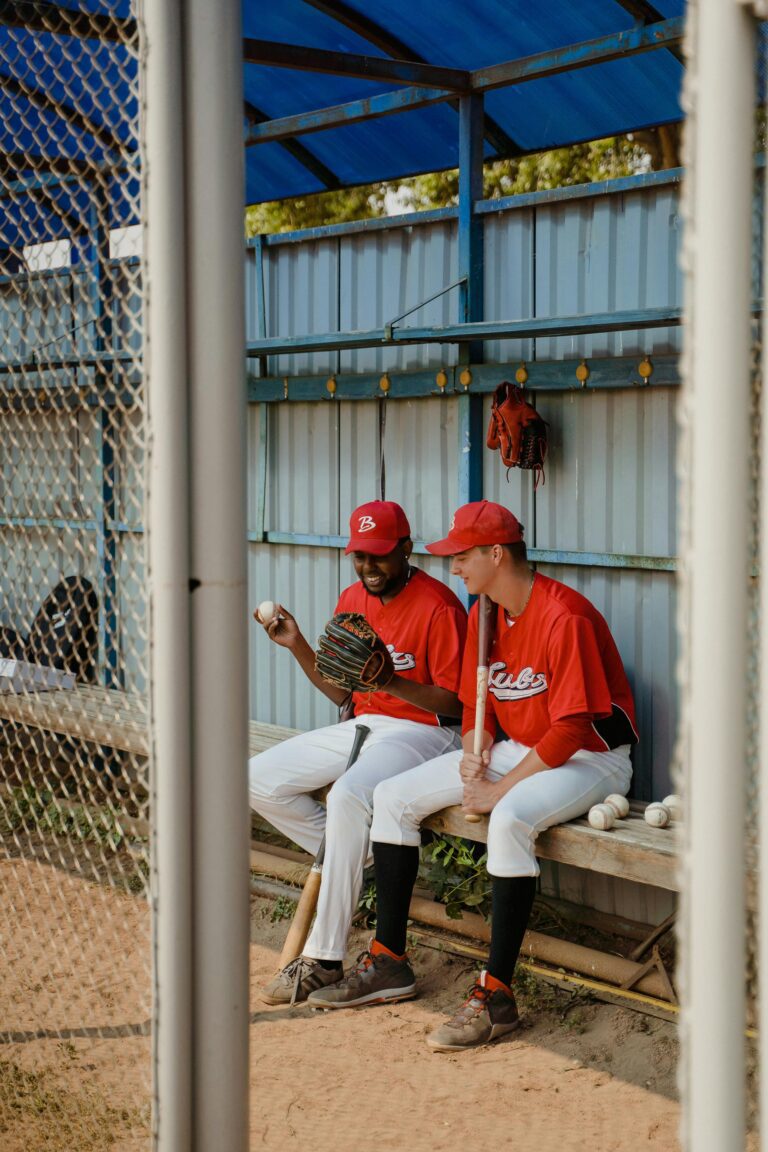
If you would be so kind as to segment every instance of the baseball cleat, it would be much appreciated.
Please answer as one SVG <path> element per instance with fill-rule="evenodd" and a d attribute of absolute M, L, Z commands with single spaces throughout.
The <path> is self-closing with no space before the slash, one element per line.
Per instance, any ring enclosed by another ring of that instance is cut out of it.
<path fill-rule="evenodd" d="M 433 1052 L 456 1051 L 484 1045 L 516 1029 L 520 1023 L 514 995 L 511 991 L 498 988 L 493 992 L 486 984 L 487 973 L 483 971 L 468 997 L 455 1016 L 435 1030 L 427 1039 L 427 1044 Z"/>
<path fill-rule="evenodd" d="M 338 983 L 312 992 L 308 998 L 310 1008 L 324 1010 L 359 1007 L 383 1003 L 391 1003 L 414 998 L 416 994 L 415 974 L 406 958 L 398 959 L 383 953 L 374 954 L 366 950 L 360 954 L 353 969 Z"/>
<path fill-rule="evenodd" d="M 291 1005 L 304 1002 L 313 991 L 340 980 L 343 975 L 343 968 L 341 962 L 333 969 L 324 969 L 319 961 L 307 957 L 299 956 L 283 968 L 261 991 L 260 998 L 263 1002 L 273 1005 Z"/>

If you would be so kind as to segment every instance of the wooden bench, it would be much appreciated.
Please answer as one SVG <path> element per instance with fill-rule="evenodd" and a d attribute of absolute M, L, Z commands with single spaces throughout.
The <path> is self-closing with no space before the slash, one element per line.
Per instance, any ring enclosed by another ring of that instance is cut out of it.
<path fill-rule="evenodd" d="M 658 829 L 649 827 L 642 818 L 643 805 L 633 804 L 629 817 L 607 832 L 595 830 L 583 818 L 551 828 L 537 838 L 537 854 L 540 858 L 672 891 L 678 890 L 677 835 L 674 828 Z M 88 741 L 143 757 L 149 754 L 148 715 L 146 698 L 98 687 L 78 686 L 74 690 L 0 696 L 0 718 Z M 487 835 L 487 818 L 476 824 L 467 824 L 459 807 L 451 807 L 434 814 L 426 823 L 431 830 L 485 842 Z M 249 753 L 253 755 L 295 734 L 296 729 L 255 722 L 249 724 Z"/>

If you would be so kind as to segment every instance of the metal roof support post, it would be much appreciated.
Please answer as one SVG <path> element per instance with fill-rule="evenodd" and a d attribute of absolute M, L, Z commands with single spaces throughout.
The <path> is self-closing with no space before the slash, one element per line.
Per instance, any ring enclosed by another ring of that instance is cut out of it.
<path fill-rule="evenodd" d="M 245 1152 L 248 1145 L 248 909 L 247 703 L 244 418 L 244 306 L 242 277 L 232 273 L 242 262 L 243 179 L 240 3 L 236 0 L 153 0 L 145 5 L 144 95 L 146 108 L 143 216 L 145 222 L 144 269 L 150 426 L 148 551 L 151 599 L 153 862 L 155 977 L 155 1136 L 161 1152 Z"/>
<path fill-rule="evenodd" d="M 483 197 L 483 157 L 484 111 L 482 96 L 476 95 L 461 96 L 460 109 L 458 239 L 459 273 L 463 280 L 460 287 L 459 322 L 464 323 L 483 320 L 484 312 L 484 218 L 476 213 L 476 205 Z M 458 497 L 459 505 L 482 498 L 483 401 L 480 394 L 471 391 L 470 363 L 482 363 L 484 346 L 479 340 L 459 345 L 459 362 L 463 368 L 465 392 L 459 397 L 459 480 Z"/>
<path fill-rule="evenodd" d="M 756 25 L 751 14 L 737 2 L 698 0 L 691 11 L 690 57 L 696 104 L 691 120 L 691 182 L 686 194 L 694 228 L 685 236 L 691 271 L 691 290 L 686 305 L 688 319 L 685 410 L 690 430 L 690 460 L 687 481 L 688 516 L 684 574 L 688 592 L 683 643 L 687 644 L 686 785 L 689 817 L 685 825 L 684 1011 L 686 1148 L 709 1152 L 742 1148 L 745 1136 L 745 924 L 744 827 L 746 780 L 747 619 L 748 560 L 751 256 Z M 723 439 L 721 404 L 725 381 L 732 410 L 739 414 Z"/>

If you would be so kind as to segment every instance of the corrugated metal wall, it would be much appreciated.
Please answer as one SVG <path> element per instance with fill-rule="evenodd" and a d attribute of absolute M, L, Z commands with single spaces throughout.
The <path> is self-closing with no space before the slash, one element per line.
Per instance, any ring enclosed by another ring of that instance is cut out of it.
<path fill-rule="evenodd" d="M 144 545 L 143 414 L 135 403 L 140 379 L 140 360 L 101 385 L 105 395 L 94 404 L 75 402 L 81 390 L 98 384 L 92 367 L 35 370 L 33 357 L 94 355 L 94 285 L 87 269 L 4 278 L 0 285 L 0 336 L 3 365 L 17 364 L 11 375 L 3 377 L 14 384 L 0 414 L 3 451 L 0 466 L 0 557 L 2 561 L 0 622 L 26 633 L 44 597 L 63 576 L 78 573 L 91 580 L 104 604 L 103 561 L 105 533 L 115 533 L 116 594 L 111 625 L 119 652 L 116 659 L 128 691 L 146 691 L 146 599 L 144 575 Z M 140 354 L 141 297 L 134 270 L 111 265 L 113 346 L 119 351 Z M 106 410 L 114 430 L 115 484 L 114 522 L 104 512 L 101 444 Z M 124 392 L 126 384 L 137 389 L 129 399 Z M 26 392 L 37 399 L 19 405 Z M 118 395 L 106 399 L 113 382 Z M 100 659 L 105 660 L 103 633 Z"/>

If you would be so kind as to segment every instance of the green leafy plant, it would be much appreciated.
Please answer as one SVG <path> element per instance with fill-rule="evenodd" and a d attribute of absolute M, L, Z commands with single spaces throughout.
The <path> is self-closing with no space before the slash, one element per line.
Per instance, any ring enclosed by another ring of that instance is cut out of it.
<path fill-rule="evenodd" d="M 422 871 L 425 882 L 433 890 L 438 901 L 444 904 L 449 918 L 459 919 L 465 909 L 482 914 L 486 919 L 490 916 L 491 898 L 491 883 L 487 871 L 487 851 L 479 853 L 472 843 L 458 837 L 446 835 L 436 837 L 424 848 L 422 856 Z"/>
<path fill-rule="evenodd" d="M 274 923 L 283 920 L 292 919 L 297 906 L 297 902 L 289 897 L 284 895 L 279 895 L 276 899 L 272 907 L 270 914 L 270 921 Z"/>

